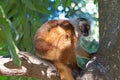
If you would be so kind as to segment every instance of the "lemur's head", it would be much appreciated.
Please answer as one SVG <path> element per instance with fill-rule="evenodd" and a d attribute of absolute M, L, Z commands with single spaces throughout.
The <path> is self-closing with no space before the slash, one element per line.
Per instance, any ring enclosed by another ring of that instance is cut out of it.
<path fill-rule="evenodd" d="M 82 36 L 88 36 L 90 31 L 90 23 L 87 19 L 83 18 L 79 18 L 71 20 L 70 20 L 72 25 L 75 27 L 75 33 L 77 37 Z"/>
<path fill-rule="evenodd" d="M 90 23 L 87 19 L 83 18 L 78 18 L 79 22 L 78 26 L 79 24 L 78 28 L 80 29 L 82 35 L 83 33 L 83 36 L 88 36 L 90 31 Z"/>

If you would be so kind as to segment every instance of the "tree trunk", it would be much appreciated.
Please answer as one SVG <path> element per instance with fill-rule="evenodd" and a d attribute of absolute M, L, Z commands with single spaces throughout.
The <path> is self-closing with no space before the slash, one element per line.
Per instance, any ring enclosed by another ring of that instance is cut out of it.
<path fill-rule="evenodd" d="M 105 66 L 106 71 L 108 74 L 109 75 L 105 75 L 110 79 L 108 80 L 120 80 L 120 72 L 119 74 L 120 70 L 120 39 L 119 41 L 120 37 L 120 0 L 100 0 L 98 1 L 99 5 L 99 15 L 100 19 L 99 19 L 100 39 L 100 44 L 99 49 L 97 55 L 98 61 L 103 64 L 104 68 Z"/>

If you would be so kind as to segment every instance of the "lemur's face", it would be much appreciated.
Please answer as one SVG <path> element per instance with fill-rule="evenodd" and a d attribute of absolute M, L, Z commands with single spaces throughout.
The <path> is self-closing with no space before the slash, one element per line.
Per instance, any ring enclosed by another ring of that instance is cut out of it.
<path fill-rule="evenodd" d="M 79 28 L 82 35 L 84 36 L 88 36 L 90 31 L 90 24 L 87 20 L 83 18 L 79 18 L 78 20 L 80 20 L 79 24 Z"/>

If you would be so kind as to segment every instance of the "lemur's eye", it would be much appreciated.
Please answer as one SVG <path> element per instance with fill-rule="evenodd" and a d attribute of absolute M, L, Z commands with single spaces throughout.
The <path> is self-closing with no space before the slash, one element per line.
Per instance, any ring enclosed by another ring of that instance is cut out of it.
<path fill-rule="evenodd" d="M 87 29 L 90 30 L 90 25 L 89 26 L 88 24 Z"/>
<path fill-rule="evenodd" d="M 81 26 L 83 25 L 79 26 L 79 28 L 82 32 L 83 29 L 83 26 Z"/>

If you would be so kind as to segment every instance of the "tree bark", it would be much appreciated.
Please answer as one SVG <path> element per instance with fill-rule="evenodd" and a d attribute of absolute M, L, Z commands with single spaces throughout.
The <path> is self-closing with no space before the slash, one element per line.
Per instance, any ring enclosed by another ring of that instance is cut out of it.
<path fill-rule="evenodd" d="M 100 19 L 99 20 L 100 36 L 100 44 L 98 54 L 96 55 L 98 59 L 98 60 L 105 68 L 107 73 L 106 75 L 109 79 L 107 80 L 120 80 L 120 73 L 119 75 L 120 69 L 120 39 L 119 41 L 120 33 L 120 0 L 99 0 L 99 15 Z"/>

